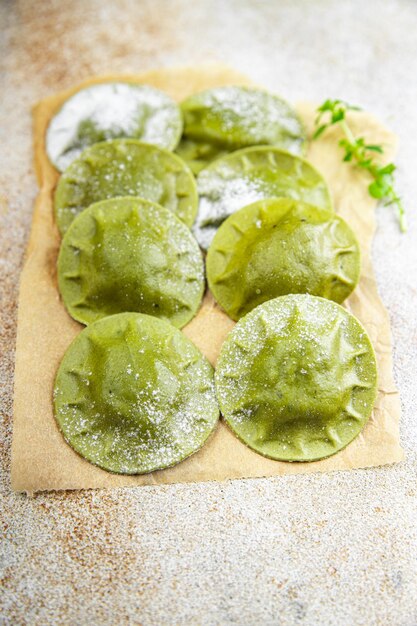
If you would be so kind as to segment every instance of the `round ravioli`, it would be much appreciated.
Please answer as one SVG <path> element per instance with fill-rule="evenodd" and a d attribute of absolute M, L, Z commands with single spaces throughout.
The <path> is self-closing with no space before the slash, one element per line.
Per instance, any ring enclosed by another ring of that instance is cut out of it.
<path fill-rule="evenodd" d="M 55 211 L 56 219 L 61 235 L 65 232 L 77 214 L 95 202 L 120 196 L 139 196 L 168 208 L 190 227 L 193 222 L 197 211 L 198 199 L 195 180 L 190 170 L 180 158 L 165 150 L 134 140 L 120 139 L 96 144 L 85 150 L 68 168 L 60 178 L 55 195 Z"/>
<path fill-rule="evenodd" d="M 202 255 L 197 243 L 190 231 L 174 214 L 162 207 L 140 198 L 117 198 L 93 204 L 77 217 L 63 238 L 58 259 L 58 282 L 63 301 L 71 316 L 85 325 L 105 316 L 128 311 L 134 311 L 155 316 L 171 322 L 174 326 L 182 327 L 194 316 L 200 304 L 204 289 L 204 269 Z"/>
<path fill-rule="evenodd" d="M 297 294 L 280 297 L 262 304 L 238 322 L 223 344 L 216 371 L 216 386 L 220 409 L 227 423 L 238 437 L 253 450 L 272 459 L 286 461 L 314 461 L 334 454 L 351 442 L 363 428 L 372 411 L 377 391 L 377 372 L 375 355 L 367 333 L 357 319 L 338 304 L 315 296 Z"/>
<path fill-rule="evenodd" d="M 280 97 L 259 89 L 235 86 L 226 86 L 205 91 L 191 96 L 181 104 L 184 121 L 183 137 L 177 149 L 178 153 L 188 162 L 195 173 L 207 165 L 210 161 L 231 151 L 254 145 L 274 145 L 299 155 L 305 151 L 306 135 L 302 122 L 292 107 Z"/>
<path fill-rule="evenodd" d="M 200 449 L 217 424 L 219 412 L 215 394 L 212 367 L 191 341 L 167 322 L 145 315 L 133 313 L 123 313 L 100 320 L 86 328 L 77 336 L 65 354 L 56 376 L 54 392 L 54 411 L 59 427 L 70 446 L 86 459 L 102 468 L 116 473 L 139 474 L 169 467 L 178 463 Z"/>
<path fill-rule="evenodd" d="M 182 115 L 178 106 L 169 96 L 155 88 L 146 85 L 118 82 L 98 84 L 81 90 L 67 100 L 50 122 L 46 137 L 46 149 L 49 159 L 59 171 L 64 171 L 73 160 L 88 146 L 103 141 L 123 137 L 130 137 L 171 150 L 177 146 L 182 132 Z"/>
<path fill-rule="evenodd" d="M 360 271 L 360 258 L 359 245 L 353 232 L 343 219 L 327 210 L 286 198 L 277 198 L 260 201 L 241 209 L 232 215 L 221 225 L 214 238 L 209 249 L 206 262 L 208 283 L 215 298 L 232 319 L 238 319 L 263 302 L 290 293 L 306 293 L 330 299 L 340 303 L 346 299 L 357 285 Z"/>
<path fill-rule="evenodd" d="M 200 198 L 198 214 L 194 228 L 197 239 L 204 249 L 208 248 L 217 229 L 226 218 L 237 210 L 258 200 L 274 197 L 286 197 L 303 201 L 323 209 L 333 211 L 329 190 L 321 174 L 307 161 L 277 148 L 263 146 L 248 148 L 235 152 L 214 162 L 199 174 L 197 181 Z"/>

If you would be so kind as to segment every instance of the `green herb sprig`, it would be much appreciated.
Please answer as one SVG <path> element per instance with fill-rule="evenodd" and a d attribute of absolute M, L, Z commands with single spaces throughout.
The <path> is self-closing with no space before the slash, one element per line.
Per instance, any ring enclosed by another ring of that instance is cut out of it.
<path fill-rule="evenodd" d="M 345 136 L 338 142 L 345 152 L 343 160 L 347 162 L 354 162 L 360 167 L 368 171 L 373 179 L 368 188 L 370 195 L 379 200 L 383 201 L 385 205 L 393 205 L 397 207 L 400 230 L 405 233 L 407 229 L 404 209 L 401 199 L 396 192 L 394 186 L 394 173 L 396 166 L 392 163 L 381 165 L 375 159 L 375 153 L 383 155 L 383 149 L 381 145 L 366 144 L 364 137 L 355 137 L 346 120 L 346 112 L 350 110 L 360 110 L 359 107 L 353 106 L 341 100 L 332 100 L 328 99 L 317 109 L 318 113 L 315 122 L 316 129 L 312 139 L 317 139 L 329 126 L 339 125 Z"/>

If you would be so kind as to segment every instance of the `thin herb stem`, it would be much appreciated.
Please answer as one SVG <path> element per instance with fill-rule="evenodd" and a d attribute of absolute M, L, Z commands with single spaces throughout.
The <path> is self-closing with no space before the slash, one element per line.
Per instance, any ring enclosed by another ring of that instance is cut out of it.
<path fill-rule="evenodd" d="M 355 138 L 344 117 L 340 122 L 340 125 L 343 130 L 346 137 L 353 146 L 356 142 Z"/>

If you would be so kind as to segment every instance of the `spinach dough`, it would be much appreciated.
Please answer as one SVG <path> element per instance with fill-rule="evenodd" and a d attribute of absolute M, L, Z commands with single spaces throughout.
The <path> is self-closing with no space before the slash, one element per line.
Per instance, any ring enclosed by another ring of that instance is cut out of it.
<path fill-rule="evenodd" d="M 190 340 L 168 323 L 146 315 L 124 312 L 96 322 L 83 330 L 76 338 L 65 353 L 55 380 L 54 397 L 55 416 L 64 437 L 71 447 L 86 459 L 104 469 L 116 473 L 139 474 L 169 467 L 181 461 L 201 448 L 217 424 L 219 413 L 214 387 L 212 367 Z"/>
<path fill-rule="evenodd" d="M 178 154 L 188 162 L 192 170 L 197 173 L 211 161 L 234 150 L 255 145 L 274 145 L 299 155 L 305 151 L 306 135 L 301 121 L 292 107 L 278 96 L 259 89 L 235 86 L 227 86 L 204 91 L 191 96 L 181 104 L 184 121 L 184 130 L 182 139 L 177 149 Z"/>
<path fill-rule="evenodd" d="M 258 200 L 273 197 L 286 197 L 306 202 L 315 206 L 333 211 L 329 190 L 321 174 L 307 161 L 277 148 L 267 146 L 247 148 L 233 153 L 216 161 L 200 172 L 197 181 L 200 198 L 198 214 L 194 228 L 195 235 L 201 247 L 207 249 L 219 226 L 226 218 L 237 210 Z"/>
<path fill-rule="evenodd" d="M 169 210 L 140 198 L 114 198 L 94 204 L 80 214 L 74 221 L 63 238 L 58 259 L 58 281 L 62 299 L 71 316 L 82 323 L 88 324 L 104 316 L 127 311 L 135 311 L 152 315 L 171 322 L 174 326 L 182 327 L 194 316 L 200 304 L 204 289 L 204 269 L 202 255 L 197 243 L 188 228 Z"/>
<path fill-rule="evenodd" d="M 68 168 L 60 178 L 55 195 L 55 216 L 60 231 L 63 235 L 76 215 L 95 202 L 118 196 L 139 196 L 168 208 L 190 227 L 193 223 L 197 211 L 198 199 L 195 180 L 190 170 L 180 158 L 169 152 L 135 140 L 121 139 L 96 144 L 85 150 Z"/>
<path fill-rule="evenodd" d="M 360 260 L 359 245 L 353 232 L 343 219 L 325 210 L 292 199 L 279 198 L 260 201 L 241 209 L 232 215 L 220 226 L 209 249 L 206 263 L 208 284 L 215 298 L 232 319 L 238 319 L 263 302 L 288 293 L 306 293 L 327 298 L 340 303 L 346 299 L 357 285 L 360 271 Z"/>
<path fill-rule="evenodd" d="M 172 150 L 177 146 L 182 130 L 182 115 L 178 106 L 169 96 L 155 88 L 146 85 L 117 82 L 98 84 L 81 90 L 67 100 L 50 122 L 46 137 L 46 149 L 49 159 L 59 171 L 64 171 L 70 164 L 86 147 L 98 142 L 123 137 L 132 137 L 154 145 Z"/>
<path fill-rule="evenodd" d="M 272 459 L 286 461 L 314 461 L 334 454 L 351 442 L 360 432 L 371 414 L 377 391 L 377 372 L 375 355 L 367 333 L 356 318 L 339 305 L 331 301 L 313 296 L 296 294 L 280 297 L 262 304 L 238 322 L 223 344 L 217 365 L 215 378 L 220 409 L 228 425 L 243 442 L 257 452 Z"/>

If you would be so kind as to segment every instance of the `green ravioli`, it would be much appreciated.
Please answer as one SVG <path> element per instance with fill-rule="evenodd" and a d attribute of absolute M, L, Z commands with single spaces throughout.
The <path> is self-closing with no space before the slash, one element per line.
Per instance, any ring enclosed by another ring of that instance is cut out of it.
<path fill-rule="evenodd" d="M 190 227 L 193 223 L 197 210 L 198 198 L 195 180 L 190 170 L 180 158 L 165 150 L 135 140 L 120 139 L 96 144 L 87 149 L 71 164 L 60 178 L 55 195 L 55 216 L 60 231 L 63 235 L 76 215 L 95 202 L 119 196 L 139 196 L 168 208 Z"/>
<path fill-rule="evenodd" d="M 292 107 L 278 96 L 259 89 L 235 86 L 226 86 L 201 92 L 190 97 L 181 104 L 184 121 L 183 137 L 177 149 L 177 153 L 188 162 L 192 170 L 197 173 L 211 161 L 232 151 L 253 145 L 275 145 L 298 155 L 304 152 L 306 143 L 306 134 L 301 121 Z"/>
<path fill-rule="evenodd" d="M 314 461 L 334 454 L 351 442 L 360 432 L 371 414 L 377 393 L 377 371 L 375 355 L 368 335 L 358 320 L 339 305 L 331 301 L 313 296 L 296 294 L 280 297 L 260 305 L 239 321 L 224 342 L 217 365 L 215 378 L 220 410 L 231 429 L 244 443 L 257 452 L 272 459 L 286 461 Z"/>
<path fill-rule="evenodd" d="M 127 311 L 135 311 L 152 315 L 171 322 L 174 326 L 182 327 L 194 316 L 200 304 L 204 289 L 204 269 L 202 256 L 197 243 L 188 228 L 169 210 L 140 198 L 129 197 L 112 199 L 94 204 L 80 214 L 74 221 L 63 238 L 58 259 L 58 281 L 62 299 L 71 316 L 82 323 L 88 324 L 104 316 Z"/>
<path fill-rule="evenodd" d="M 285 197 L 303 201 L 323 209 L 333 211 L 329 190 L 321 174 L 306 160 L 273 147 L 253 147 L 237 151 L 216 161 L 200 172 L 197 181 L 200 198 L 198 214 L 194 229 L 197 240 L 203 249 L 207 249 L 217 229 L 226 218 L 237 210 L 258 200 L 274 197 Z"/>
<path fill-rule="evenodd" d="M 126 474 L 141 474 L 175 465 L 201 448 L 217 424 L 219 413 L 214 387 L 212 367 L 190 340 L 168 323 L 149 316 L 133 313 L 125 313 L 105 318 L 92 324 L 80 333 L 69 347 L 61 363 L 55 380 L 54 397 L 55 416 L 64 437 L 71 447 L 89 461 L 108 471 Z"/>
<path fill-rule="evenodd" d="M 233 214 L 221 225 L 214 238 L 209 249 L 206 261 L 208 284 L 216 300 L 233 319 L 237 320 L 263 302 L 288 293 L 306 293 L 327 298 L 341 303 L 349 296 L 358 282 L 360 270 L 360 260 L 359 245 L 353 232 L 343 219 L 327 210 L 312 206 L 299 201 L 283 198 L 259 201 L 243 208 Z"/>
<path fill-rule="evenodd" d="M 46 137 L 46 148 L 49 159 L 59 171 L 64 171 L 70 164 L 86 147 L 99 142 L 124 137 L 130 137 L 171 150 L 175 148 L 180 138 L 183 124 L 181 111 L 176 103 L 164 93 L 150 86 L 132 83 L 112 82 L 94 85 L 79 91 L 67 100 L 50 122 Z"/>

